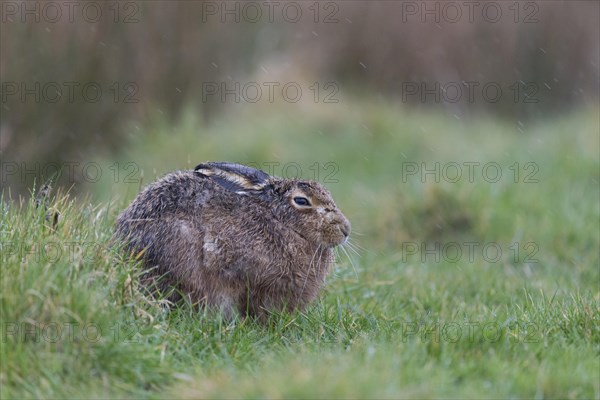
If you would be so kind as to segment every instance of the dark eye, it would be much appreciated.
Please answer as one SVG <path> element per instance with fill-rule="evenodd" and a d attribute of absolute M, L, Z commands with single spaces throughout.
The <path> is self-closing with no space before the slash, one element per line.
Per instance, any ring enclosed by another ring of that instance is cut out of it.
<path fill-rule="evenodd" d="M 294 197 L 293 199 L 294 203 L 295 203 L 300 206 L 310 206 L 310 203 L 308 199 L 304 197 Z"/>

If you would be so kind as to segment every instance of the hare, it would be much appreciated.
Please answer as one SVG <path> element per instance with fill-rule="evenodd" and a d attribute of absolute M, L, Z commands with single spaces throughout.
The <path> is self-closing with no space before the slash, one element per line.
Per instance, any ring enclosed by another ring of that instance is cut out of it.
<path fill-rule="evenodd" d="M 129 251 L 144 259 L 146 281 L 155 284 L 155 289 L 167 293 L 170 300 L 177 300 L 179 294 L 187 296 L 193 303 L 220 310 L 227 316 L 235 315 L 264 317 L 271 311 L 302 309 L 317 296 L 334 261 L 333 248 L 347 241 L 351 228 L 349 221 L 336 206 L 329 192 L 318 182 L 274 177 L 260 170 L 238 164 L 221 162 L 209 162 L 198 165 L 194 170 L 173 172 L 146 187 L 117 219 L 115 236 L 124 243 Z"/>

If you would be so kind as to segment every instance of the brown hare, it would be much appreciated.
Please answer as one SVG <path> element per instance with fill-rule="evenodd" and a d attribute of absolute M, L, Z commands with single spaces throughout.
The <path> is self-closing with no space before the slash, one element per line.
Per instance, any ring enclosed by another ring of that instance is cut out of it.
<path fill-rule="evenodd" d="M 185 295 L 194 303 L 221 310 L 227 317 L 236 314 L 264 317 L 271 311 L 302 309 L 317 296 L 334 261 L 333 247 L 346 242 L 350 231 L 350 223 L 337 207 L 328 191 L 318 182 L 274 177 L 254 168 L 232 163 L 209 162 L 198 165 L 194 170 L 174 172 L 147 186 L 118 218 L 115 235 L 130 252 L 143 258 L 145 267 L 144 282 L 167 294 L 172 301 L 179 295 Z"/>

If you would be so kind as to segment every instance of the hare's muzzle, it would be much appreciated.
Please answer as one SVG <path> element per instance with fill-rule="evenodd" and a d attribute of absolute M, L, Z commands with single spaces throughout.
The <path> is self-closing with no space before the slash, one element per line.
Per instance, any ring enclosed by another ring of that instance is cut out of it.
<path fill-rule="evenodd" d="M 333 221 L 331 221 L 329 238 L 329 242 L 332 246 L 336 246 L 344 243 L 347 241 L 351 231 L 351 226 L 349 221 L 340 213 L 336 215 Z"/>
<path fill-rule="evenodd" d="M 343 223 L 341 223 L 339 228 L 341 232 L 344 236 L 344 241 L 346 241 L 347 240 L 349 236 L 351 231 L 351 227 L 349 222 L 346 218 L 344 222 L 343 220 Z"/>

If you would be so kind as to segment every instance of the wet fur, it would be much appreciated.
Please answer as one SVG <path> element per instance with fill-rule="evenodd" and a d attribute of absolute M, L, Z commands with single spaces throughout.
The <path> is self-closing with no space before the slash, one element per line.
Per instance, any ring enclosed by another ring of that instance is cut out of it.
<path fill-rule="evenodd" d="M 116 237 L 126 243 L 126 247 L 133 255 L 138 254 L 143 258 L 145 267 L 144 283 L 164 293 L 172 300 L 177 300 L 182 294 L 195 303 L 219 309 L 228 316 L 237 313 L 244 315 L 263 316 L 270 311 L 301 309 L 317 296 L 334 261 L 333 247 L 345 240 L 350 230 L 350 224 L 336 206 L 327 190 L 316 182 L 280 179 L 248 167 L 225 163 L 200 164 L 194 171 L 180 171 L 172 173 L 145 188 L 117 220 Z M 290 203 L 295 193 L 304 193 L 312 199 L 314 209 L 299 209 Z"/>

